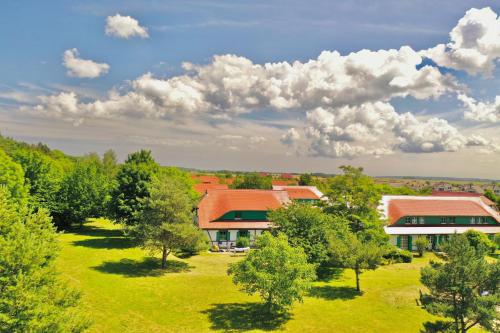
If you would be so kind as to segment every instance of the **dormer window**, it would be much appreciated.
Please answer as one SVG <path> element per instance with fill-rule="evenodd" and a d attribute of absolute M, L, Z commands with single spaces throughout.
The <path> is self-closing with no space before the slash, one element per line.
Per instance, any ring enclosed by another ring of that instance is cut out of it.
<path fill-rule="evenodd" d="M 242 220 L 242 212 L 240 211 L 236 211 L 235 214 L 235 220 Z"/>

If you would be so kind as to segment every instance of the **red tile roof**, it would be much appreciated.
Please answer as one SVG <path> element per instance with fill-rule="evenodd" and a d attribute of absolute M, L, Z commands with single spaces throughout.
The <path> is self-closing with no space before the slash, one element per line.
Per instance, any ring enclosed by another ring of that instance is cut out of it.
<path fill-rule="evenodd" d="M 480 197 L 481 199 L 486 205 L 491 206 L 495 206 L 495 203 L 483 195 L 479 193 L 463 192 L 440 191 L 433 191 L 431 196 L 436 196 L 457 197 Z"/>
<path fill-rule="evenodd" d="M 283 189 L 287 192 L 290 199 L 320 199 L 313 191 L 307 188 L 302 188 L 286 187 Z"/>
<path fill-rule="evenodd" d="M 229 190 L 216 190 L 210 191 L 203 197 L 198 206 L 198 223 L 200 228 L 205 229 L 265 229 L 269 227 L 269 221 L 217 221 L 218 218 L 231 211 L 265 211 L 278 208 L 290 200 L 289 199 L 286 191 L 260 190 L 239 190 L 231 189 Z"/>
<path fill-rule="evenodd" d="M 228 189 L 228 186 L 225 184 L 219 184 L 203 183 L 199 183 L 194 185 L 194 188 L 198 193 L 203 194 L 210 190 L 219 190 Z"/>
<path fill-rule="evenodd" d="M 438 200 L 396 199 L 392 199 L 389 203 L 388 212 L 390 225 L 396 223 L 401 217 L 410 216 L 492 216 L 479 204 L 471 200 Z"/>

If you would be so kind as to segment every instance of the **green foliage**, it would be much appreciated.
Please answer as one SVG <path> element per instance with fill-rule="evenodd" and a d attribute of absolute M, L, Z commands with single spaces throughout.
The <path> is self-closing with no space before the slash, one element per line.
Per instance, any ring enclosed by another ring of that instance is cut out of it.
<path fill-rule="evenodd" d="M 354 270 L 356 277 L 356 291 L 361 292 L 359 277 L 364 270 L 373 270 L 379 267 L 382 261 L 382 257 L 384 253 L 384 248 L 380 246 L 377 242 L 360 238 L 350 230 L 347 220 L 337 219 L 334 231 L 330 233 L 329 238 L 331 260 L 337 267 L 349 268 Z"/>
<path fill-rule="evenodd" d="M 116 177 L 116 185 L 112 192 L 112 199 L 110 207 L 111 215 L 117 220 L 128 225 L 133 225 L 138 222 L 137 217 L 145 207 L 144 199 L 149 197 L 150 193 L 151 182 L 159 170 L 159 165 L 154 161 L 150 151 L 141 150 L 141 151 L 130 154 L 125 162 L 120 168 Z"/>
<path fill-rule="evenodd" d="M 424 236 L 419 236 L 415 241 L 415 245 L 417 248 L 417 252 L 418 252 L 420 257 L 422 257 L 424 254 L 429 245 L 429 243 L 428 239 Z"/>
<path fill-rule="evenodd" d="M 40 152 L 39 150 L 27 149 L 19 149 L 13 152 L 13 157 L 17 162 L 21 164 L 24 170 L 24 176 L 29 187 L 30 199 L 32 206 L 36 208 L 45 208 L 52 212 L 57 212 L 59 209 L 59 200 L 57 196 L 63 177 L 63 168 L 59 163 L 45 153 Z"/>
<path fill-rule="evenodd" d="M 247 237 L 239 237 L 236 242 L 236 247 L 239 248 L 246 248 L 250 246 L 250 239 Z"/>
<path fill-rule="evenodd" d="M 15 162 L 0 148 L 0 188 L 6 188 L 9 194 L 11 199 L 18 203 L 23 205 L 26 203 L 28 196 L 28 186 L 26 186 L 24 176 L 24 172 L 22 168 L 19 164 Z"/>
<path fill-rule="evenodd" d="M 308 262 L 319 265 L 328 261 L 329 245 L 327 236 L 332 225 L 332 217 L 322 212 L 319 208 L 306 204 L 302 204 L 294 203 L 270 212 L 269 217 L 277 231 L 285 234 L 290 244 L 295 247 L 301 247 L 307 255 Z"/>
<path fill-rule="evenodd" d="M 118 164 L 116 154 L 113 149 L 108 149 L 103 155 L 102 161 L 104 172 L 109 182 L 113 181 L 118 171 Z"/>
<path fill-rule="evenodd" d="M 498 249 L 499 248 L 500 250 L 500 233 L 496 233 L 498 234 L 495 234 L 494 239 L 494 241 Z"/>
<path fill-rule="evenodd" d="M 7 201 L 6 190 L 0 190 L 0 332 L 82 332 L 88 326 L 88 322 L 83 318 L 78 307 L 80 297 L 79 293 L 67 284 L 61 281 L 55 267 L 55 260 L 59 252 L 56 234 L 46 210 L 40 210 L 36 213 L 32 214 L 27 213 L 25 209 L 20 210 Z"/>
<path fill-rule="evenodd" d="M 73 169 L 64 177 L 59 194 L 60 205 L 59 214 L 57 215 L 56 223 L 61 226 L 67 226 L 73 223 L 78 223 L 82 224 L 87 218 L 105 216 L 107 209 L 107 204 L 109 200 L 109 189 L 110 185 L 102 164 L 98 157 L 94 155 L 91 155 L 78 161 Z"/>
<path fill-rule="evenodd" d="M 150 196 L 140 200 L 144 208 L 139 212 L 137 222 L 131 229 L 132 235 L 138 240 L 142 247 L 148 249 L 153 253 L 158 252 L 162 252 L 162 268 L 166 268 L 167 260 L 168 255 L 173 251 L 186 251 L 194 253 L 204 249 L 208 249 L 208 241 L 206 235 L 194 225 L 194 220 L 193 211 L 194 203 L 190 195 L 190 188 L 185 185 L 182 181 L 174 177 L 160 176 L 153 181 Z"/>
<path fill-rule="evenodd" d="M 403 250 L 393 246 L 392 246 L 383 254 L 383 258 L 390 262 L 391 263 L 411 263 L 413 259 L 413 255 L 410 251 L 406 250 Z"/>
<path fill-rule="evenodd" d="M 491 240 L 489 239 L 487 235 L 479 231 L 475 230 L 469 230 L 463 234 L 468 238 L 468 240 L 470 245 L 477 249 L 481 248 L 489 252 L 493 252 L 495 251 L 497 247 L 495 243 Z"/>
<path fill-rule="evenodd" d="M 377 210 L 381 195 L 377 187 L 372 178 L 363 174 L 363 169 L 350 166 L 341 166 L 340 168 L 345 174 L 336 176 L 329 180 L 329 189 L 326 194 L 329 200 L 328 204 L 325 208 L 325 212 L 349 221 L 350 229 L 355 233 L 363 232 L 363 237 L 367 240 L 378 242 L 381 245 L 386 244 L 388 239 L 383 229 L 383 225 Z"/>
<path fill-rule="evenodd" d="M 246 258 L 239 262 L 231 264 L 227 274 L 233 275 L 233 281 L 236 285 L 240 285 L 242 290 L 249 294 L 253 294 L 258 293 L 265 302 L 267 306 L 268 311 L 274 313 L 286 310 L 292 305 L 294 301 L 302 301 L 304 295 L 311 287 L 311 283 L 315 277 L 315 267 L 307 262 L 307 258 L 301 247 L 294 247 L 289 244 L 287 238 L 284 234 L 279 234 L 275 237 L 269 233 L 265 233 L 256 240 L 257 250 L 250 252 Z"/>
<path fill-rule="evenodd" d="M 449 332 L 465 333 L 472 328 L 479 325 L 488 330 L 495 331 L 494 327 L 500 318 L 497 309 L 500 305 L 500 292 L 498 287 L 500 282 L 500 262 L 496 261 L 490 265 L 484 258 L 484 249 L 475 247 L 470 244 L 466 235 L 453 235 L 449 241 L 441 246 L 446 255 L 444 262 L 433 262 L 428 266 L 421 269 L 421 282 L 428 288 L 429 292 L 422 295 L 421 300 L 424 308 L 432 314 L 452 319 L 442 323 Z"/>
<path fill-rule="evenodd" d="M 311 174 L 305 173 L 307 174 L 301 174 L 299 178 L 298 184 L 302 186 L 309 186 L 313 185 L 313 178 Z"/>
<path fill-rule="evenodd" d="M 257 173 L 249 173 L 242 175 L 238 175 L 231 186 L 231 188 L 240 189 L 272 189 L 272 178 L 269 176 L 262 176 Z"/>

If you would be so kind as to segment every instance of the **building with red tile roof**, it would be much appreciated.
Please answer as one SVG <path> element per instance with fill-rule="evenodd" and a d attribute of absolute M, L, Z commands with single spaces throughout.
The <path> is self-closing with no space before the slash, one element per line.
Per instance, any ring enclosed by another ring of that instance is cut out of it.
<path fill-rule="evenodd" d="M 295 200 L 301 202 L 314 202 L 319 200 L 324 197 L 323 193 L 318 190 L 315 186 L 295 186 L 287 185 L 283 186 L 277 185 L 273 185 L 273 190 L 283 190 L 287 192 L 290 199 Z"/>
<path fill-rule="evenodd" d="M 486 233 L 490 238 L 500 231 L 500 215 L 496 210 L 486 204 L 481 196 L 471 195 L 454 195 L 447 196 L 439 195 L 433 196 L 383 196 L 381 204 L 379 208 L 382 216 L 388 221 L 385 231 L 390 237 L 391 243 L 401 248 L 414 250 L 413 240 L 417 237 L 428 237 L 431 248 L 435 249 L 452 234 L 465 232 L 472 229 Z"/>
<path fill-rule="evenodd" d="M 212 244 L 216 244 L 223 248 L 229 248 L 235 245 L 236 241 L 239 237 L 249 237 L 252 243 L 262 231 L 270 228 L 270 223 L 267 217 L 267 213 L 271 210 L 279 208 L 290 201 L 286 191 L 242 189 L 229 189 L 227 190 L 209 190 L 203 197 L 199 203 L 197 210 L 197 215 L 198 225 L 201 229 L 206 231 L 209 238 Z"/>
<path fill-rule="evenodd" d="M 200 194 L 204 194 L 208 192 L 210 190 L 221 190 L 228 189 L 228 186 L 225 184 L 221 184 L 203 183 L 199 183 L 194 185 L 194 189 Z"/>

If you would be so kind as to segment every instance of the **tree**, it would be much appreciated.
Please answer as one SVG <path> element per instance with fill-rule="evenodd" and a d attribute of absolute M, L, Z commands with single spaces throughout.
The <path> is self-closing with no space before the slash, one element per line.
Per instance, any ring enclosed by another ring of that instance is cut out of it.
<path fill-rule="evenodd" d="M 269 219 L 272 223 L 275 232 L 280 232 L 286 235 L 290 244 L 295 247 L 301 247 L 307 255 L 308 262 L 319 265 L 328 261 L 329 248 L 327 236 L 332 224 L 332 217 L 324 213 L 318 208 L 307 204 L 291 203 L 291 204 L 273 211 L 269 215 Z"/>
<path fill-rule="evenodd" d="M 420 257 L 422 257 L 423 256 L 425 251 L 428 247 L 429 246 L 429 242 L 427 238 L 424 236 L 420 236 L 416 239 L 415 244 Z"/>
<path fill-rule="evenodd" d="M 305 173 L 307 174 L 302 174 L 300 175 L 298 184 L 302 186 L 308 186 L 313 185 L 313 178 L 311 174 Z"/>
<path fill-rule="evenodd" d="M 495 251 L 497 247 L 495 243 L 491 240 L 489 239 L 487 235 L 479 231 L 470 229 L 472 230 L 467 230 L 464 234 L 469 242 L 470 245 L 477 249 L 480 247 L 489 252 L 493 252 Z"/>
<path fill-rule="evenodd" d="M 141 200 L 145 207 L 137 215 L 137 223 L 131 227 L 132 235 L 138 240 L 142 247 L 149 250 L 153 253 L 158 252 L 162 252 L 162 269 L 166 268 L 168 256 L 172 251 L 190 249 L 194 252 L 204 249 L 208 249 L 208 241 L 205 234 L 194 225 L 193 211 L 194 203 L 189 193 L 190 188 L 183 186 L 183 182 L 171 177 L 158 177 L 154 181 L 150 192 L 150 196 Z"/>
<path fill-rule="evenodd" d="M 55 266 L 55 261 L 58 255 L 57 236 L 51 222 L 51 219 L 46 210 L 41 209 L 34 213 L 29 213 L 24 209 L 7 200 L 8 195 L 4 189 L 0 189 L 0 332 L 82 332 L 88 325 L 88 321 L 83 317 L 79 308 L 80 295 L 77 291 L 61 280 Z"/>
<path fill-rule="evenodd" d="M 72 171 L 67 174 L 62 182 L 60 191 L 58 196 L 60 201 L 60 214 L 57 219 L 58 225 L 71 225 L 71 223 L 77 223 L 82 224 L 87 218 L 103 216 L 107 210 L 107 204 L 109 201 L 109 184 L 101 162 L 96 155 L 91 155 L 78 161 Z"/>
<path fill-rule="evenodd" d="M 340 168 L 344 173 L 343 175 L 335 176 L 330 181 L 329 191 L 325 194 L 328 198 L 328 204 L 325 208 L 325 212 L 348 220 L 351 229 L 354 233 L 363 232 L 363 237 L 379 242 L 381 245 L 387 243 L 387 236 L 383 230 L 383 226 L 377 207 L 381 198 L 380 193 L 373 179 L 363 174 L 363 168 L 357 168 L 350 166 L 341 166 Z"/>
<path fill-rule="evenodd" d="M 349 228 L 348 221 L 337 219 L 335 229 L 329 236 L 330 251 L 332 263 L 338 267 L 349 268 L 354 270 L 356 277 L 356 290 L 360 293 L 360 276 L 364 270 L 375 270 L 381 263 L 384 252 L 384 248 L 379 245 L 376 241 L 371 240 L 367 240 L 359 234 L 353 233 Z"/>
<path fill-rule="evenodd" d="M 280 233 L 276 237 L 268 233 L 263 233 L 256 241 L 257 249 L 249 253 L 246 258 L 241 261 L 231 264 L 227 273 L 233 276 L 233 282 L 237 285 L 241 285 L 242 291 L 251 294 L 259 293 L 270 313 L 284 311 L 292 305 L 294 301 L 302 301 L 303 295 L 311 288 L 311 283 L 315 278 L 315 267 L 307 262 L 307 258 L 302 248 L 291 246 L 288 242 L 286 235 Z"/>
<path fill-rule="evenodd" d="M 57 212 L 59 208 L 59 202 L 57 195 L 60 188 L 63 177 L 63 169 L 55 160 L 37 150 L 27 149 L 19 149 L 13 152 L 13 158 L 23 167 L 25 180 L 29 186 L 30 201 L 34 208 L 45 208 L 52 212 Z"/>
<path fill-rule="evenodd" d="M 12 160 L 1 148 L 0 151 L 0 188 L 2 187 L 6 188 L 11 198 L 15 201 L 20 204 L 25 204 L 27 200 L 28 196 L 28 186 L 26 186 L 24 176 L 24 171 L 20 165 Z"/>
<path fill-rule="evenodd" d="M 257 173 L 247 173 L 242 176 L 240 175 L 236 177 L 231 187 L 237 189 L 272 189 L 272 178 L 269 176 L 262 176 Z"/>
<path fill-rule="evenodd" d="M 137 223 L 137 217 L 144 208 L 145 202 L 141 199 L 149 198 L 151 183 L 159 168 L 158 164 L 154 160 L 150 151 L 141 150 L 141 151 L 130 154 L 125 162 L 118 171 L 116 178 L 116 183 L 115 187 L 112 191 L 112 198 L 110 207 L 111 215 L 117 220 L 128 225 L 132 225 Z"/>
<path fill-rule="evenodd" d="M 452 319 L 440 323 L 447 332 L 465 333 L 475 326 L 480 325 L 487 330 L 496 331 L 494 327 L 498 325 L 499 315 L 497 309 L 500 305 L 500 294 L 498 286 L 500 281 L 500 262 L 496 261 L 490 264 L 485 260 L 485 249 L 472 247 L 465 235 L 453 235 L 448 243 L 443 244 L 441 248 L 446 254 L 444 262 L 431 262 L 429 266 L 422 268 L 420 281 L 428 288 L 429 292 L 422 295 L 421 300 L 424 308 L 432 314 Z"/>
<path fill-rule="evenodd" d="M 115 177 L 118 170 L 118 167 L 116 154 L 113 149 L 108 149 L 103 155 L 102 161 L 104 172 L 105 173 L 107 177 L 109 182 L 113 181 Z"/>

